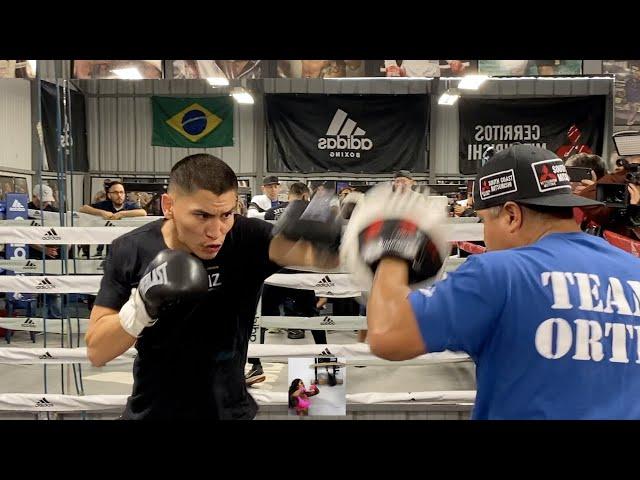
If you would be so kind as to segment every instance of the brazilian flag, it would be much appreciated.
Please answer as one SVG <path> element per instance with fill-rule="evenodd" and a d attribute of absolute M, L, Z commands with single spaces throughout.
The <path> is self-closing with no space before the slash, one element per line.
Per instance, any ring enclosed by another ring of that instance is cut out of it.
<path fill-rule="evenodd" d="M 172 147 L 195 147 L 200 148 L 233 146 L 233 102 L 230 96 L 207 97 L 197 98 L 181 98 L 152 96 L 153 118 L 153 126 L 152 145 Z"/>

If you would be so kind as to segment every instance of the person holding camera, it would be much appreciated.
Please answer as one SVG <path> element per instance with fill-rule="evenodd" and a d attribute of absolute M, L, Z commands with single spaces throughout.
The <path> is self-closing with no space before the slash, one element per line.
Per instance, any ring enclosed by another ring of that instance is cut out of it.
<path fill-rule="evenodd" d="M 640 155 L 622 157 L 616 162 L 619 168 L 612 173 L 604 176 L 593 184 L 588 186 L 578 194 L 586 198 L 603 201 L 605 206 L 597 206 L 581 207 L 586 219 L 599 224 L 603 230 L 608 230 L 635 239 L 640 239 Z"/>

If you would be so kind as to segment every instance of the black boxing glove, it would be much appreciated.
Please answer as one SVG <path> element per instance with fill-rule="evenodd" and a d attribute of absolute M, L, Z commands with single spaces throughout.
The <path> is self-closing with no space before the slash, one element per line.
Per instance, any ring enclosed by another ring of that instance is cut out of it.
<path fill-rule="evenodd" d="M 359 245 L 361 258 L 371 269 L 374 273 L 381 259 L 387 257 L 392 257 L 407 261 L 409 265 L 409 284 L 421 282 L 436 275 L 443 263 L 439 250 L 428 234 L 422 230 L 414 223 L 408 220 L 389 219 L 374 222 L 367 226 L 359 235 Z"/>
<path fill-rule="evenodd" d="M 342 223 L 338 215 L 338 209 L 331 205 L 332 195 L 317 195 L 309 202 L 302 200 L 295 200 L 289 203 L 283 214 L 275 225 L 273 231 L 273 235 L 281 235 L 285 238 L 293 241 L 302 240 L 310 242 L 313 246 L 320 250 L 324 250 L 334 254 L 338 253 L 339 249 L 342 230 Z"/>
<path fill-rule="evenodd" d="M 184 251 L 165 249 L 156 255 L 147 267 L 137 289 L 132 289 L 131 295 L 128 302 L 124 304 L 119 313 L 121 325 L 125 331 L 134 337 L 138 337 L 143 329 L 154 324 L 158 317 L 167 311 L 176 307 L 182 302 L 192 300 L 208 291 L 208 276 L 205 269 L 200 260 Z"/>

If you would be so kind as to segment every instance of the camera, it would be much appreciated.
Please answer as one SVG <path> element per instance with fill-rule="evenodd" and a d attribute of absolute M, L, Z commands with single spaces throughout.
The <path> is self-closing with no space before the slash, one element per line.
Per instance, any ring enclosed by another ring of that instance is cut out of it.
<path fill-rule="evenodd" d="M 640 186 L 640 164 L 636 163 L 632 163 L 628 162 L 625 158 L 619 158 L 616 162 L 617 166 L 623 167 L 626 172 L 625 178 L 627 182 L 635 184 Z"/>
<path fill-rule="evenodd" d="M 627 185 L 630 184 L 640 185 L 640 164 L 636 163 L 631 163 L 624 158 L 620 158 L 616 161 L 616 165 L 623 168 L 625 172 L 625 181 L 628 183 L 620 184 L 596 184 L 596 200 L 603 202 L 608 207 L 622 209 L 629 207 L 630 203 L 630 194 Z"/>
<path fill-rule="evenodd" d="M 629 206 L 630 196 L 627 186 L 627 184 L 596 184 L 596 200 L 604 203 L 608 208 L 626 208 Z"/>

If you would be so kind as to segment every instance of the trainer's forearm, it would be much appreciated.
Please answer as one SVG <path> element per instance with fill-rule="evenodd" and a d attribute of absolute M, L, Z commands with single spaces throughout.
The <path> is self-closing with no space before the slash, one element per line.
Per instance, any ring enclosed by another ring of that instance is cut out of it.
<path fill-rule="evenodd" d="M 121 355 L 135 344 L 136 339 L 127 333 L 121 326 L 119 315 L 117 313 L 109 315 L 106 315 L 91 324 L 87 332 L 85 337 L 87 348 L 87 355 L 89 359 L 94 366 L 102 366 Z"/>
<path fill-rule="evenodd" d="M 412 358 L 425 352 L 425 348 L 420 335 L 414 315 L 407 297 L 411 291 L 408 285 L 408 266 L 406 261 L 393 258 L 383 258 L 377 268 L 367 307 L 368 339 L 372 352 L 379 357 L 391 360 L 403 360 Z"/>

